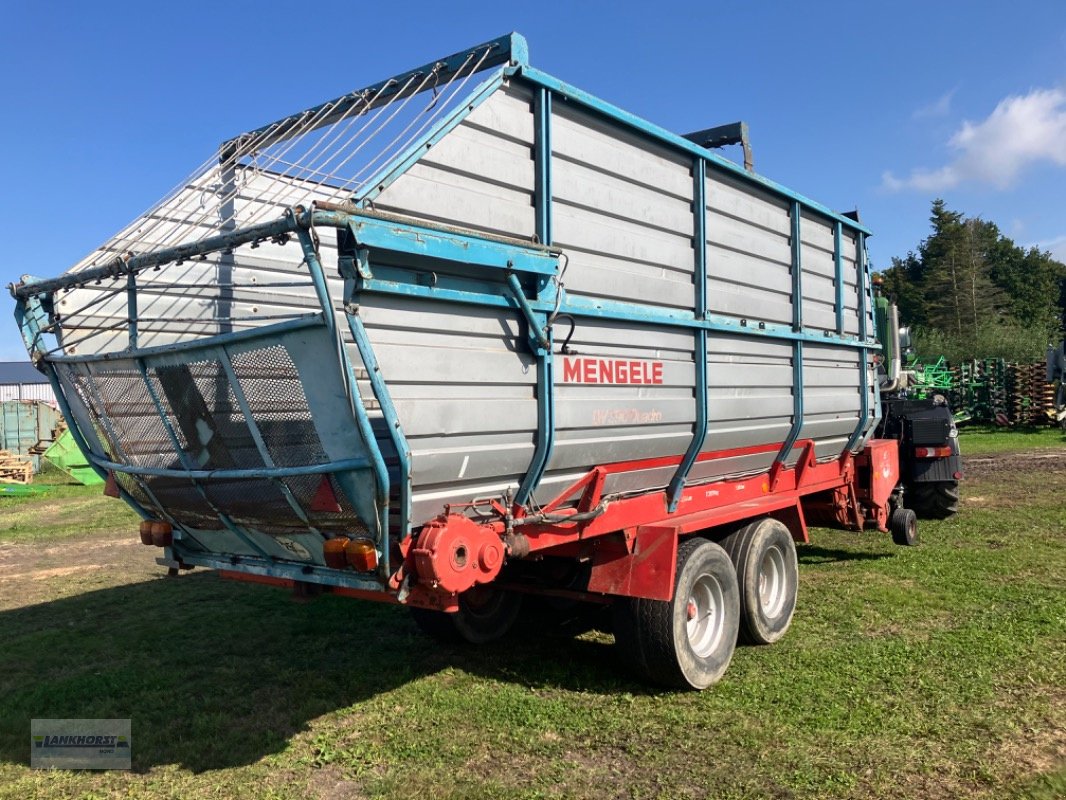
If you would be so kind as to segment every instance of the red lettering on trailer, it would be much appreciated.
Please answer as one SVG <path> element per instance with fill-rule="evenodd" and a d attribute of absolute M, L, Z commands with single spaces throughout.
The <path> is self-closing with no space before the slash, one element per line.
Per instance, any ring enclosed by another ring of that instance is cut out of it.
<path fill-rule="evenodd" d="M 563 375 L 563 383 L 577 382 L 581 382 L 580 377 L 580 364 L 578 359 L 564 358 Z"/>
<path fill-rule="evenodd" d="M 646 361 L 577 357 L 579 358 L 564 358 L 562 383 L 663 385 L 663 362 L 659 361 L 650 362 Z"/>

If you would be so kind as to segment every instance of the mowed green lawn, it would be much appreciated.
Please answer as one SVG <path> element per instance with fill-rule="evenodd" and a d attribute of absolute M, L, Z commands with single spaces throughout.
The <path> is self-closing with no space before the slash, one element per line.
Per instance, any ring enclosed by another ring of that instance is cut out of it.
<path fill-rule="evenodd" d="M 227 582 L 200 570 L 169 580 L 152 561 L 158 551 L 136 544 L 135 518 L 94 490 L 67 487 L 36 501 L 0 500 L 0 797 L 548 798 L 867 797 L 889 798 L 1062 797 L 1066 788 L 1066 442 L 1051 432 L 1037 435 L 1036 459 L 1015 443 L 992 458 L 976 459 L 963 489 L 962 513 L 951 521 L 922 523 L 920 548 L 900 549 L 884 535 L 813 531 L 813 543 L 801 549 L 801 598 L 791 632 L 777 646 L 740 648 L 723 682 L 700 694 L 658 691 L 635 682 L 620 667 L 607 632 L 571 635 L 529 622 L 505 642 L 479 649 L 436 646 L 421 636 L 402 609 L 328 597 L 299 605 L 280 590 Z M 28 769 L 29 719 L 64 716 L 133 718 L 133 772 L 39 772 Z M 987 454 L 996 433 L 981 438 Z"/>

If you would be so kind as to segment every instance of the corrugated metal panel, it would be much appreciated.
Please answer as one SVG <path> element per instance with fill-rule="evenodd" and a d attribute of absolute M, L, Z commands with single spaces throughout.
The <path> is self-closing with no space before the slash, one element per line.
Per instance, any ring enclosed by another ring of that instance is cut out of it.
<path fill-rule="evenodd" d="M 534 185 L 532 93 L 525 87 L 512 83 L 499 90 L 374 200 L 374 207 L 379 210 L 397 212 L 483 231 L 529 239 L 534 235 L 533 191 Z"/>
<path fill-rule="evenodd" d="M 39 401 L 55 406 L 57 401 L 50 383 L 31 383 L 29 384 L 8 384 L 0 385 L 0 401 L 18 400 Z"/>
<path fill-rule="evenodd" d="M 679 308 L 690 307 L 693 301 L 692 196 L 691 160 L 561 101 L 553 106 L 552 133 L 553 242 L 568 254 L 567 289 L 571 294 L 618 299 Z"/>

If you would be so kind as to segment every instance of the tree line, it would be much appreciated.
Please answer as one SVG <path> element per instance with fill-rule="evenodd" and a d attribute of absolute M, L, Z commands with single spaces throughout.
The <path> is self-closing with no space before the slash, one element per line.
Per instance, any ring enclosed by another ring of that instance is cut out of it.
<path fill-rule="evenodd" d="M 943 355 L 955 363 L 975 358 L 1002 358 L 1018 361 L 1042 360 L 1048 343 L 1061 339 L 1066 321 L 1066 266 L 1038 247 L 1021 248 L 1003 234 L 995 223 L 948 209 L 942 198 L 932 202 L 931 234 L 903 258 L 893 257 L 891 266 L 882 272 L 883 290 L 898 303 L 902 323 L 913 327 L 916 352 L 926 358 Z"/>

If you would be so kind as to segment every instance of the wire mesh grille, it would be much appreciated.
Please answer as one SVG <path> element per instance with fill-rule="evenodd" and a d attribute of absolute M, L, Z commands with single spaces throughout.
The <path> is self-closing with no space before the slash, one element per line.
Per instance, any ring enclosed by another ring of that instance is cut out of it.
<path fill-rule="evenodd" d="M 275 465 L 283 467 L 327 462 L 328 458 L 316 431 L 296 366 L 284 346 L 274 346 L 234 354 L 231 360 L 265 443 Z"/>
<path fill-rule="evenodd" d="M 284 345 L 271 345 L 234 354 L 229 360 L 267 455 L 261 449 L 222 362 L 217 358 L 203 358 L 184 364 L 149 365 L 143 373 L 136 363 L 100 361 L 83 366 L 61 365 L 63 377 L 93 423 L 108 460 L 137 466 L 181 470 L 231 470 L 310 466 L 329 463 L 329 457 L 318 434 L 296 366 Z M 247 530 L 273 534 L 305 532 L 311 527 L 323 532 L 365 535 L 367 529 L 334 478 L 321 474 L 275 477 L 193 479 L 173 476 L 137 476 L 117 471 L 118 484 L 145 508 L 162 513 L 153 498 L 180 524 L 196 530 L 222 530 L 230 523 Z M 311 512 L 311 506 L 324 481 L 328 481 L 341 512 Z"/>

